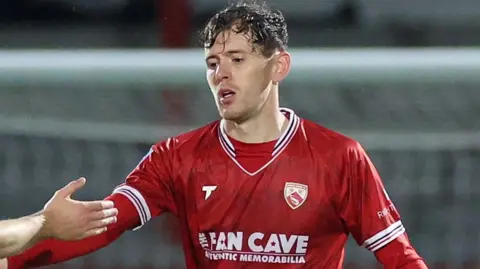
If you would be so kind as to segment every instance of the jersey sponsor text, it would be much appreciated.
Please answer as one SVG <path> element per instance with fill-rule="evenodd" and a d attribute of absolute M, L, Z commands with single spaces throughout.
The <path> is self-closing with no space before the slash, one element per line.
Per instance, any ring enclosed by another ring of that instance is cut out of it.
<path fill-rule="evenodd" d="M 294 235 L 278 234 L 274 233 L 270 234 L 265 234 L 260 232 L 256 232 L 249 234 L 242 232 L 212 232 L 208 233 L 200 233 L 199 238 L 200 244 L 204 249 L 206 258 L 212 260 L 226 260 L 244 262 L 271 263 L 306 263 L 305 257 L 307 250 L 309 237 L 305 235 Z"/>

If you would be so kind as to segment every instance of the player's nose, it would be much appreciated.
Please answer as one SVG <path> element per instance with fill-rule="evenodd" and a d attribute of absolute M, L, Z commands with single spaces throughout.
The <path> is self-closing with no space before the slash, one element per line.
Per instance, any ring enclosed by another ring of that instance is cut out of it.
<path fill-rule="evenodd" d="M 215 77 L 218 83 L 222 82 L 223 80 L 230 79 L 231 77 L 231 71 L 229 66 L 224 64 L 219 64 L 216 69 L 215 72 Z"/>

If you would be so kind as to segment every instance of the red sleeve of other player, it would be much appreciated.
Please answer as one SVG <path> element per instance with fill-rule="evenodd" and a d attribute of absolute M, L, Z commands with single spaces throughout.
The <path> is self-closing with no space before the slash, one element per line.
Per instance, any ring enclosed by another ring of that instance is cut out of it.
<path fill-rule="evenodd" d="M 113 194 L 105 199 L 112 200 L 119 212 L 116 223 L 109 226 L 107 232 L 100 235 L 88 238 L 83 240 L 71 242 L 56 240 L 46 240 L 34 246 L 21 254 L 8 258 L 8 269 L 14 269 L 38 267 L 61 262 L 77 257 L 88 254 L 106 246 L 118 238 L 126 231 L 132 229 L 138 229 L 154 216 L 158 215 L 162 212 L 167 211 L 176 212 L 172 197 L 171 178 L 172 148 L 172 140 L 168 140 L 163 143 L 152 147 L 148 154 L 144 157 L 133 171 L 128 176 L 125 183 L 115 188 Z"/>
<path fill-rule="evenodd" d="M 362 147 L 357 143 L 352 143 L 348 148 L 347 152 L 343 157 L 341 193 L 341 216 L 346 224 L 349 231 L 353 236 L 358 244 L 375 253 L 376 257 L 385 267 L 390 269 L 397 268 L 406 268 L 410 269 L 417 268 L 427 268 L 422 260 L 411 245 L 408 239 L 398 211 L 390 199 L 385 189 L 382 181 L 376 169 Z"/>

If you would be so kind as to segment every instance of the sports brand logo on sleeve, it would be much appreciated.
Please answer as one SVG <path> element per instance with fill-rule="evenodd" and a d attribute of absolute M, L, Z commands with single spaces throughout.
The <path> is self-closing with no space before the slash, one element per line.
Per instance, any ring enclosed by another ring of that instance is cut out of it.
<path fill-rule="evenodd" d="M 299 207 L 304 203 L 307 198 L 308 194 L 308 186 L 303 184 L 288 182 L 286 182 L 284 189 L 284 196 L 285 200 L 289 206 L 293 209 L 297 209 Z"/>

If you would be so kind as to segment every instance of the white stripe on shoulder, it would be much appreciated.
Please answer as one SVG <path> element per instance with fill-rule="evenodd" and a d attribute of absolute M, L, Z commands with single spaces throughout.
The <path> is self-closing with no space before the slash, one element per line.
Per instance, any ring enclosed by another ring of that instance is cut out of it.
<path fill-rule="evenodd" d="M 296 133 L 298 129 L 300 122 L 300 120 L 298 116 L 296 116 L 293 112 L 289 115 L 291 115 L 290 119 L 289 124 L 286 131 L 284 133 L 279 139 L 276 144 L 272 153 L 272 157 L 276 155 L 285 149 Z"/>
<path fill-rule="evenodd" d="M 135 230 L 136 230 L 140 228 L 148 222 L 151 218 L 151 213 L 147 203 L 143 196 L 139 191 L 132 187 L 127 185 L 121 185 L 112 192 L 114 193 L 118 193 L 123 195 L 127 197 L 132 203 L 135 207 L 137 211 L 140 218 L 141 223 L 142 224 L 134 229 Z"/>
<path fill-rule="evenodd" d="M 394 240 L 399 236 L 405 232 L 405 229 L 401 221 L 397 221 L 385 229 L 379 232 L 370 238 L 365 241 L 362 245 L 364 247 L 368 250 L 374 252 L 380 249 L 388 244 Z"/>

